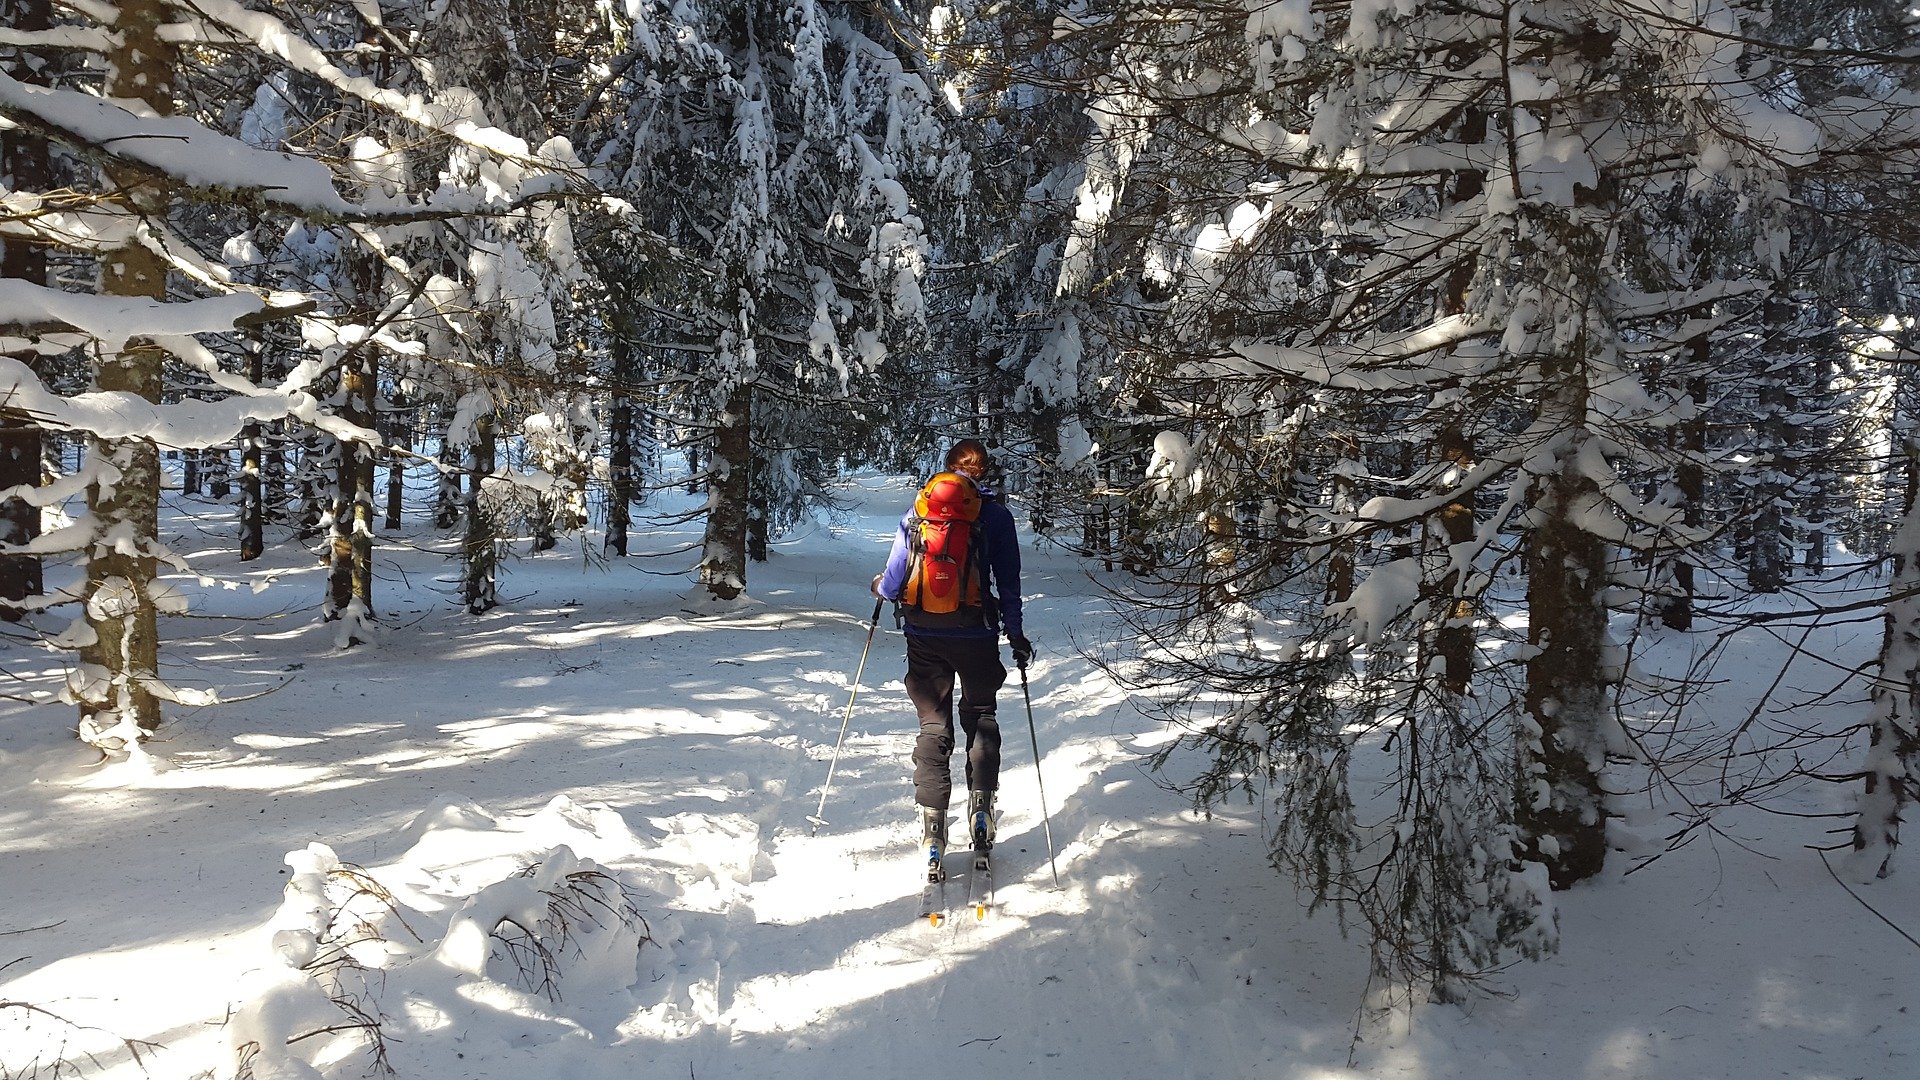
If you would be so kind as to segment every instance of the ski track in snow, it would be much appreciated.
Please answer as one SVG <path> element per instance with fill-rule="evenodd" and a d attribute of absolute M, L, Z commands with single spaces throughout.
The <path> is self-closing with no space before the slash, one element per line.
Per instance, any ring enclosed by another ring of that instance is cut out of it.
<path fill-rule="evenodd" d="M 263 594 L 196 589 L 195 611 L 236 618 L 170 624 L 171 676 L 265 696 L 176 716 L 154 748 L 175 766 L 155 773 L 80 764 L 67 706 L 8 704 L 0 716 L 0 964 L 0 1000 L 35 1003 L 94 1030 L 66 1031 L 65 1052 L 94 1051 L 89 1076 L 141 1075 L 114 1035 L 162 1044 L 140 1060 L 154 1077 L 233 1076 L 222 1022 L 274 959 L 266 938 L 287 877 L 282 856 L 319 840 L 428 910 L 497 880 L 560 840 L 636 884 L 652 934 L 630 987 L 554 1002 L 477 992 L 390 1049 L 400 1076 L 444 1080 L 541 1076 L 844 1077 L 1287 1078 L 1893 1078 L 1920 1075 L 1920 955 L 1858 908 L 1779 821 L 1757 821 L 1742 835 L 1775 859 L 1705 841 L 1633 878 L 1598 883 L 1562 898 L 1563 953 L 1497 980 L 1510 995 L 1392 1014 L 1355 1030 L 1366 990 L 1364 938 L 1343 939 L 1331 914 L 1308 917 L 1264 859 L 1258 807 L 1234 803 L 1200 819 L 1143 770 L 1162 737 L 1072 646 L 1100 644 L 1105 606 L 1080 563 L 1051 550 L 1026 551 L 1029 634 L 1042 650 L 1031 683 L 1061 884 L 1052 883 L 1017 672 L 999 698 L 1005 745 L 995 913 L 980 925 L 959 908 L 966 872 L 951 881 L 954 918 L 937 930 L 916 919 L 919 867 L 907 756 L 914 724 L 901 687 L 902 641 L 883 615 L 818 834 L 810 826 L 872 610 L 865 588 L 910 489 L 902 480 L 865 479 L 852 523 L 795 537 L 753 572 L 750 601 L 714 608 L 673 575 L 686 556 L 594 566 L 564 549 L 510 565 L 501 610 L 473 619 L 449 609 L 446 559 L 429 534 L 382 538 L 380 610 L 389 636 L 375 649 L 336 651 L 309 611 L 323 577 L 290 544 L 271 566 L 236 564 L 206 520 L 179 541 L 216 580 L 283 579 Z M 51 1027 L 18 1009 L 0 1013 L 0 1075 L 25 1073 Z M 1920 931 L 1912 865 L 1868 894 L 1887 917 Z M 34 689 L 59 678 L 57 659 L 9 643 L 6 670 Z M 665 529 L 647 537 L 665 551 L 687 539 Z M 350 1058 L 328 1075 L 361 1076 L 366 1062 Z M 1858 655 L 1871 642 L 1834 641 L 1835 655 Z"/>

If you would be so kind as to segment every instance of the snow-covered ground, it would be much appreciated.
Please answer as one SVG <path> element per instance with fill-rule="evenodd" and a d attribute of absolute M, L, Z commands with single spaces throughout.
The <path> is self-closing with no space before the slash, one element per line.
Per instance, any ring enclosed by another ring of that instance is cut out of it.
<path fill-rule="evenodd" d="M 1749 816 L 1634 875 L 1591 884 L 1561 897 L 1561 954 L 1510 970 L 1468 1005 L 1368 1013 L 1365 942 L 1304 911 L 1262 854 L 1258 806 L 1197 817 L 1143 769 L 1166 735 L 1076 651 L 1113 633 L 1087 568 L 1055 551 L 1026 554 L 1033 702 L 1060 883 L 1049 872 L 1033 754 L 1017 680 L 1000 698 L 1007 739 L 996 915 L 935 930 L 920 922 L 900 638 L 883 618 L 818 835 L 814 814 L 873 605 L 865 590 L 909 486 L 871 478 L 849 486 L 859 505 L 843 525 L 797 535 L 754 571 L 750 601 L 722 608 L 691 600 L 682 556 L 603 565 L 562 549 L 512 565 L 503 608 L 476 620 L 452 609 L 445 548 L 425 535 L 381 538 L 382 644 L 341 652 L 313 618 L 323 571 L 290 549 L 242 567 L 215 522 L 177 539 L 205 572 L 192 617 L 167 628 L 178 682 L 222 687 L 233 703 L 179 714 L 154 746 L 162 768 L 87 763 L 64 705 L 3 702 L 0 732 L 0 1002 L 0 1077 L 47 1076 L 60 1056 L 91 1076 L 234 1077 L 237 1044 L 310 1036 L 247 1058 L 254 1076 L 362 1076 L 374 1068 L 359 1022 L 377 1016 L 397 1075 L 426 1080 L 551 1077 L 962 1077 L 1541 1080 L 1548 1078 L 1903 1078 L 1920 1076 L 1920 951 L 1846 893 L 1808 849 L 1824 823 Z M 628 886 L 650 940 L 640 944 L 611 917 L 569 920 L 576 938 L 554 947 L 555 993 L 541 994 L 471 934 L 545 885 L 555 890 L 596 866 Z M 313 955 L 315 917 L 358 888 L 341 931 L 364 970 L 334 969 L 362 1013 L 341 1012 L 286 962 Z M 1920 932 L 1920 853 L 1908 852 L 1898 876 L 1855 890 L 1908 933 Z M 59 663 L 12 641 L 1 655 L 16 697 L 46 690 Z M 1772 677 L 1785 648 L 1756 644 L 1721 669 L 1733 698 Z M 1823 657 L 1849 667 L 1871 654 L 1876 624 L 1861 623 L 1825 638 Z M 1838 677 L 1823 667 L 1788 679 L 1818 690 Z M 689 535 L 659 530 L 646 543 L 672 550 Z"/>

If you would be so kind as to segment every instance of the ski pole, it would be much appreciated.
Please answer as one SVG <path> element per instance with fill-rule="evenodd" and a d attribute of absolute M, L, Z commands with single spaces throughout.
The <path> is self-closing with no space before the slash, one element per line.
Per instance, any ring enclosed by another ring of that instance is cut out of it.
<path fill-rule="evenodd" d="M 1036 767 L 1036 777 L 1050 867 L 1056 889 L 1059 885 L 1059 878 L 1054 855 L 1054 843 L 1052 837 L 1041 769 L 1041 760 L 1029 689 L 1026 662 L 1021 662 L 1018 666 L 1020 672 L 1023 697 L 1025 702 Z"/>
<path fill-rule="evenodd" d="M 851 717 L 861 678 L 882 610 L 883 601 L 877 598 L 862 653 L 854 675 L 848 704 L 830 763 L 829 770 L 816 813 L 807 819 L 814 825 L 809 835 L 817 835 L 818 827 L 826 823 L 822 815 L 831 787 L 838 760 Z"/>

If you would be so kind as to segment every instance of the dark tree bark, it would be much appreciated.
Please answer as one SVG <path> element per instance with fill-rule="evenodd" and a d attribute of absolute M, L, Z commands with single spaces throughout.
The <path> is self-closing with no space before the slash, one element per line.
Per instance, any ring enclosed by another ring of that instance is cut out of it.
<path fill-rule="evenodd" d="M 1438 584 L 1436 600 L 1443 614 L 1434 645 L 1442 663 L 1442 685 L 1455 696 L 1465 696 L 1470 684 L 1474 657 L 1473 604 L 1460 593 L 1464 584 L 1458 570 L 1448 570 Z M 1448 502 L 1436 516 L 1448 551 L 1475 539 L 1477 516 L 1471 494 Z M 1442 315 L 1456 316 L 1468 313 L 1468 294 L 1478 267 L 1477 258 L 1462 258 L 1449 269 L 1439 308 Z M 1438 433 L 1439 453 L 1457 479 L 1465 477 L 1475 461 L 1475 447 L 1468 433 L 1455 424 Z M 1458 206 L 1481 196 L 1486 179 L 1480 170 L 1462 170 L 1454 174 L 1448 203 Z M 1462 115 L 1460 140 L 1463 144 L 1474 145 L 1484 142 L 1488 130 L 1487 115 L 1483 109 L 1471 108 Z"/>
<path fill-rule="evenodd" d="M 1790 361 L 1797 347 L 1794 332 L 1795 308 L 1785 296 L 1774 295 L 1765 302 L 1763 317 L 1766 333 L 1762 348 L 1757 397 L 1760 482 L 1755 485 L 1746 563 L 1748 587 L 1758 593 L 1778 593 L 1785 585 L 1791 566 L 1790 528 L 1785 507 L 1798 468 L 1794 457 L 1797 429 L 1791 418 L 1799 405 L 1791 383 Z"/>
<path fill-rule="evenodd" d="M 371 621 L 374 615 L 372 566 L 374 465 L 376 451 L 370 445 L 342 439 L 338 443 L 330 528 L 328 596 L 324 617 L 329 621 L 347 619 L 354 622 Z M 347 422 L 370 430 L 375 424 L 376 352 L 372 345 L 349 348 L 340 361 L 340 417 Z M 350 646 L 366 639 L 350 630 L 345 643 Z"/>
<path fill-rule="evenodd" d="M 609 474 L 606 509 L 607 519 L 605 548 L 620 557 L 627 557 L 636 481 L 636 441 L 638 436 L 634 406 L 627 389 L 637 382 L 634 350 L 626 340 L 616 338 L 612 344 L 612 380 L 616 386 L 608 416 Z"/>
<path fill-rule="evenodd" d="M 90 549 L 86 563 L 85 612 L 93 640 L 79 650 L 83 664 L 73 680 L 84 732 L 131 741 L 123 726 L 130 721 L 145 733 L 161 724 L 161 709 L 150 684 L 158 679 L 157 613 L 152 593 L 158 562 L 146 545 L 156 543 L 161 476 L 160 455 L 154 442 L 136 438 L 91 441 L 92 462 L 113 473 L 113 480 L 89 484 L 86 502 L 101 535 L 126 535 L 133 543 L 97 544 Z M 159 115 L 173 114 L 176 50 L 163 30 L 172 6 L 164 0 L 123 0 L 114 21 L 105 92 L 112 97 L 139 100 Z M 126 393 L 157 403 L 162 399 L 164 351 L 137 338 L 97 363 L 95 383 L 99 390 Z M 104 295 L 164 300 L 168 267 L 160 254 L 137 242 L 103 257 L 99 288 Z M 117 166 L 108 168 L 108 178 L 134 211 L 151 220 L 164 220 L 171 198 L 170 184 L 149 172 Z"/>
<path fill-rule="evenodd" d="M 1029 521 L 1036 535 L 1051 537 L 1057 524 L 1053 509 L 1058 503 L 1061 485 L 1057 466 L 1060 456 L 1060 410 L 1051 406 L 1043 406 L 1033 412 L 1030 421 L 1035 450 L 1034 473 L 1031 478 L 1033 494 L 1028 506 Z"/>
<path fill-rule="evenodd" d="M 5 553 L 30 542 L 40 535 L 40 507 L 24 497 L 0 500 L 0 620 L 17 621 L 24 615 L 20 600 L 43 593 L 43 564 L 37 556 Z M 0 408 L 0 489 L 40 487 L 42 479 L 43 434 L 38 424 L 23 414 Z M 17 128 L 0 131 L 0 175 L 13 190 L 40 192 L 53 190 L 52 153 L 46 140 Z M 45 285 L 51 282 L 45 248 L 16 239 L 0 241 L 0 276 Z M 52 24 L 52 0 L 0 0 L 0 23 L 28 33 L 49 29 Z M 46 60 L 18 50 L 6 54 L 6 73 L 25 84 L 47 86 Z M 30 354 L 18 358 L 32 367 L 35 358 Z"/>
<path fill-rule="evenodd" d="M 1862 774 L 1863 790 L 1857 806 L 1852 838 L 1853 848 L 1874 862 L 1876 877 L 1887 877 L 1900 840 L 1900 827 L 1906 811 L 1920 796 L 1920 595 L 1920 506 L 1916 506 L 1916 487 L 1920 485 L 1920 447 L 1905 439 L 1903 458 L 1907 473 L 1904 510 L 1894 541 L 1888 605 L 1884 616 L 1878 675 L 1870 687 L 1869 748 Z"/>
<path fill-rule="evenodd" d="M 770 526 L 773 494 L 767 481 L 769 470 L 758 450 L 752 450 L 749 455 L 748 502 L 746 528 L 746 552 L 750 562 L 766 562 L 769 556 Z"/>
<path fill-rule="evenodd" d="M 717 599 L 732 600 L 746 589 L 747 573 L 748 485 L 751 469 L 752 384 L 746 384 L 733 388 L 717 421 L 707 475 L 708 503 L 700 575 L 701 584 Z"/>
<path fill-rule="evenodd" d="M 1687 384 L 1695 415 L 1675 431 L 1682 457 L 1675 473 L 1675 483 L 1683 503 L 1683 522 L 1691 532 L 1698 529 L 1705 521 L 1708 385 L 1704 375 L 1695 375 Z M 1669 629 L 1684 631 L 1692 629 L 1697 570 L 1688 557 L 1676 557 L 1670 566 L 1673 592 L 1662 607 L 1661 621 Z M 1693 339 L 1690 349 L 1694 372 L 1704 372 L 1710 359 L 1710 341 L 1706 335 Z"/>
<path fill-rule="evenodd" d="M 243 427 L 240 441 L 241 457 L 240 492 L 240 557 L 243 562 L 258 559 L 264 552 L 264 528 L 267 515 L 265 481 L 266 426 L 258 420 L 251 420 Z M 266 346 L 259 332 L 255 330 L 246 337 L 242 346 L 246 360 L 247 377 L 255 386 L 263 382 Z"/>
<path fill-rule="evenodd" d="M 399 531 L 403 526 L 406 465 L 406 451 L 411 451 L 413 446 L 411 414 L 405 398 L 397 396 L 392 402 L 385 436 L 391 448 L 386 452 L 387 482 L 383 527 L 390 532 Z"/>
<path fill-rule="evenodd" d="M 294 474 L 293 486 L 298 503 L 296 511 L 296 535 L 304 542 L 316 541 L 326 530 L 326 521 L 331 504 L 332 481 L 327 469 L 333 457 L 317 432 L 303 431 L 299 440 L 298 466 Z"/>
<path fill-rule="evenodd" d="M 1442 663 L 1442 685 L 1454 695 L 1466 695 L 1470 684 L 1474 657 L 1473 604 L 1458 594 L 1462 585 L 1460 572 L 1451 569 L 1445 572 L 1436 586 L 1436 603 L 1443 616 L 1435 638 L 1435 647 Z M 1448 502 L 1436 516 L 1448 552 L 1472 541 L 1476 533 L 1477 518 L 1471 494 Z M 1464 476 L 1474 462 L 1472 441 L 1458 428 L 1449 427 L 1441 432 L 1438 439 L 1441 455 L 1457 476 Z"/>
<path fill-rule="evenodd" d="M 1529 533 L 1528 642 L 1538 651 L 1526 664 L 1527 683 L 1520 739 L 1516 820 L 1523 834 L 1526 858 L 1545 863 L 1552 888 L 1564 889 L 1601 871 L 1605 856 L 1606 805 L 1601 785 L 1607 715 L 1606 615 L 1600 602 L 1608 571 L 1608 552 L 1602 540 L 1578 525 L 1583 515 L 1603 511 L 1597 484 L 1570 466 L 1585 435 L 1576 433 L 1558 457 L 1569 465 L 1536 481 L 1534 502 L 1538 523 Z M 1561 389 L 1557 410 L 1569 425 L 1577 425 L 1585 414 L 1584 396 Z"/>
<path fill-rule="evenodd" d="M 232 496 L 230 449 L 223 446 L 204 451 L 202 460 L 206 478 L 208 494 L 215 500 L 224 501 Z"/>
<path fill-rule="evenodd" d="M 463 546 L 464 563 L 462 601 L 470 614 L 481 614 L 497 606 L 498 543 L 499 539 L 494 512 L 484 497 L 484 483 L 497 469 L 497 415 L 490 412 L 475 421 L 472 446 L 469 451 L 468 485 L 465 506 L 466 528 Z"/>
<path fill-rule="evenodd" d="M 438 469 L 435 501 L 434 524 L 437 529 L 451 529 L 458 523 L 467 498 L 462 491 L 461 449 L 450 444 L 448 437 L 448 415 L 444 406 L 439 412 L 436 431 L 438 447 Z"/>

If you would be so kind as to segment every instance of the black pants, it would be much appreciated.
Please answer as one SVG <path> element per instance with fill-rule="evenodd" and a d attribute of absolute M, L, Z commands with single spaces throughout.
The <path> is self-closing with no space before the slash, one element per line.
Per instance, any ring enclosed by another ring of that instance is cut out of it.
<path fill-rule="evenodd" d="M 916 800 L 921 806 L 947 809 L 952 793 L 950 759 L 954 744 L 954 685 L 957 676 L 960 687 L 958 719 L 966 740 L 966 774 L 968 790 L 997 790 L 1001 738 L 996 715 L 996 694 L 1007 678 L 996 637 L 939 637 L 907 633 L 906 691 L 918 714 L 919 732 L 912 755 Z"/>

